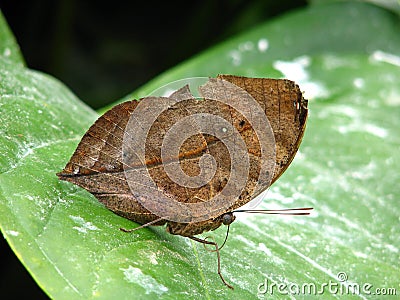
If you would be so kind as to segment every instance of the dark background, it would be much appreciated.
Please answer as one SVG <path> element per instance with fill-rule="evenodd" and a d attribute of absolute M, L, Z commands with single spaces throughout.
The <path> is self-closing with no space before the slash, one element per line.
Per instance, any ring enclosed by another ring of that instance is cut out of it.
<path fill-rule="evenodd" d="M 62 81 L 81 99 L 96 109 L 114 101 L 133 91 L 157 75 L 213 45 L 287 11 L 306 5 L 305 0 L 267 1 L 246 1 L 242 0 L 224 1 L 189 1 L 180 3 L 168 1 L 142 1 L 138 3 L 118 1 L 80 1 L 74 0 L 52 1 L 48 0 L 22 1 L 2 0 L 0 4 L 0 8 L 16 38 L 28 67 L 53 75 Z M 18 299 L 29 296 L 34 299 L 43 299 L 47 298 L 15 256 L 4 239 L 0 239 L 0 289 L 1 299 Z"/>

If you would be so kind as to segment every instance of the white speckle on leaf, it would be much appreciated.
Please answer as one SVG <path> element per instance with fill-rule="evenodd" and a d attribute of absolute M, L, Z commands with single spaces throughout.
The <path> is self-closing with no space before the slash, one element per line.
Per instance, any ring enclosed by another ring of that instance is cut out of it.
<path fill-rule="evenodd" d="M 262 38 L 258 41 L 257 46 L 259 51 L 261 52 L 265 52 L 269 47 L 269 43 L 267 39 L 263 38 Z"/>
<path fill-rule="evenodd" d="M 385 247 L 390 251 L 395 253 L 399 253 L 399 249 L 394 246 L 390 244 L 385 244 Z"/>
<path fill-rule="evenodd" d="M 338 105 L 334 107 L 330 107 L 321 111 L 318 115 L 319 118 L 324 119 L 331 115 L 335 114 L 344 115 L 352 119 L 359 119 L 360 117 L 359 111 L 350 106 L 344 105 Z"/>
<path fill-rule="evenodd" d="M 158 264 L 157 257 L 158 256 L 154 253 L 148 253 L 148 257 L 151 264 L 156 265 Z"/>
<path fill-rule="evenodd" d="M 323 56 L 322 61 L 322 65 L 325 70 L 329 71 L 334 70 L 340 68 L 350 68 L 354 67 L 355 69 L 358 65 L 353 59 L 345 57 L 327 54 Z"/>
<path fill-rule="evenodd" d="M 377 166 L 375 162 L 371 161 L 370 163 L 360 168 L 354 170 L 350 172 L 351 177 L 358 179 L 363 180 L 367 179 L 372 178 L 377 175 L 376 174 Z"/>
<path fill-rule="evenodd" d="M 293 235 L 295 236 L 291 237 L 291 241 L 295 242 L 299 242 L 303 240 L 302 239 L 300 235 Z"/>
<path fill-rule="evenodd" d="M 348 117 L 349 121 L 344 121 L 339 125 L 335 126 L 336 130 L 342 134 L 346 134 L 354 132 L 362 132 L 370 134 L 378 137 L 383 138 L 387 137 L 389 133 L 387 129 L 381 127 L 371 123 L 366 123 L 363 117 L 360 112 L 352 107 L 344 105 L 339 106 L 327 108 L 319 113 L 318 116 L 319 118 L 324 119 L 331 115 L 343 115 Z"/>
<path fill-rule="evenodd" d="M 325 86 L 321 83 L 316 82 L 304 81 L 299 81 L 295 83 L 298 83 L 304 94 L 304 97 L 308 99 L 323 98 L 327 98 L 329 95 L 329 93 Z"/>
<path fill-rule="evenodd" d="M 121 271 L 123 271 L 125 280 L 131 283 L 135 283 L 138 284 L 145 289 L 146 293 L 146 294 L 155 293 L 159 295 L 160 295 L 168 291 L 168 288 L 161 284 L 156 281 L 156 279 L 149 275 L 143 274 L 143 272 L 138 268 L 136 268 L 130 265 L 128 268 L 124 269 L 125 268 L 120 268 Z"/>
<path fill-rule="evenodd" d="M 396 89 L 392 88 L 393 89 L 386 90 L 382 90 L 382 93 L 381 91 L 380 95 L 383 99 L 386 105 L 387 104 L 389 106 L 400 106 L 400 95 L 398 91 Z"/>
<path fill-rule="evenodd" d="M 3 54 L 4 56 L 9 57 L 11 54 L 11 49 L 7 47 L 7 48 L 4 49 Z"/>
<path fill-rule="evenodd" d="M 353 251 L 353 254 L 357 257 L 365 259 L 368 258 L 368 255 L 364 253 L 357 251 Z"/>
<path fill-rule="evenodd" d="M 258 250 L 263 252 L 268 256 L 272 256 L 272 253 L 270 249 L 266 247 L 267 246 L 263 243 L 259 243 L 257 249 Z"/>
<path fill-rule="evenodd" d="M 273 199 L 284 205 L 288 204 L 292 204 L 294 200 L 293 198 L 282 195 L 276 187 L 272 188 L 271 188 L 268 193 L 268 197 L 269 199 Z"/>
<path fill-rule="evenodd" d="M 232 60 L 232 64 L 235 66 L 239 66 L 241 64 L 242 60 L 240 51 L 236 50 L 231 50 L 233 51 L 230 51 L 228 55 L 229 55 L 229 56 Z"/>
<path fill-rule="evenodd" d="M 238 234 L 234 237 L 238 240 L 241 241 L 247 245 L 251 248 L 255 249 L 255 243 L 247 238 L 248 237 L 244 237 L 243 235 Z M 253 226 L 252 222 L 250 226 L 250 227 Z M 247 223 L 245 222 L 244 222 L 242 223 Z M 248 223 L 247 225 L 249 225 Z"/>
<path fill-rule="evenodd" d="M 294 81 L 298 84 L 304 93 L 305 98 L 311 99 L 318 98 L 326 98 L 329 94 L 326 88 L 322 83 L 314 82 L 310 81 L 310 76 L 306 68 L 311 65 L 311 58 L 307 56 L 303 56 L 296 58 L 292 61 L 282 61 L 278 60 L 273 63 L 274 68 L 282 73 L 284 77 Z"/>
<path fill-rule="evenodd" d="M 33 153 L 33 149 L 28 147 L 31 145 L 27 145 L 27 148 L 25 148 L 24 152 L 20 153 L 17 154 L 19 154 L 18 157 L 21 161 L 26 157 L 32 154 Z"/>
<path fill-rule="evenodd" d="M 338 131 L 343 134 L 346 134 L 350 132 L 365 132 L 374 135 L 378 137 L 383 138 L 387 137 L 388 133 L 388 131 L 384 128 L 377 126 L 373 124 L 364 124 L 361 122 L 354 121 L 348 125 L 340 126 L 338 126 Z"/>
<path fill-rule="evenodd" d="M 249 41 L 242 43 L 238 46 L 239 51 L 243 52 L 247 51 L 251 51 L 254 49 L 254 45 L 253 42 Z"/>
<path fill-rule="evenodd" d="M 286 77 L 298 82 L 305 80 L 309 78 L 309 76 L 305 68 L 311 65 L 311 61 L 310 57 L 306 56 L 302 56 L 297 58 L 292 61 L 281 61 L 279 60 L 274 62 L 273 65 L 274 68 L 279 71 Z"/>
<path fill-rule="evenodd" d="M 385 51 L 377 50 L 371 54 L 370 59 L 373 61 L 385 62 L 396 66 L 400 67 L 400 57 L 393 54 L 384 52 Z"/>
<path fill-rule="evenodd" d="M 356 78 L 353 80 L 353 84 L 356 88 L 360 89 L 364 87 L 365 86 L 365 82 L 363 78 Z"/>
<path fill-rule="evenodd" d="M 78 216 L 68 216 L 77 224 L 81 226 L 75 226 L 72 228 L 82 233 L 87 233 L 88 230 L 92 231 L 99 230 L 99 228 L 94 225 L 90 222 L 85 222 L 85 221 L 82 217 Z"/>
<path fill-rule="evenodd" d="M 231 60 L 231 62 L 234 66 L 238 66 L 241 65 L 242 61 L 242 53 L 254 51 L 254 49 L 255 47 L 253 42 L 249 41 L 247 41 L 239 44 L 236 49 L 234 49 L 228 52 L 228 56 Z"/>
<path fill-rule="evenodd" d="M 15 236 L 15 237 L 19 235 L 19 232 L 13 230 L 9 230 L 5 232 L 7 233 L 7 234 L 11 236 Z"/>
<path fill-rule="evenodd" d="M 35 200 L 35 198 L 31 195 L 26 195 L 26 198 L 31 201 Z"/>

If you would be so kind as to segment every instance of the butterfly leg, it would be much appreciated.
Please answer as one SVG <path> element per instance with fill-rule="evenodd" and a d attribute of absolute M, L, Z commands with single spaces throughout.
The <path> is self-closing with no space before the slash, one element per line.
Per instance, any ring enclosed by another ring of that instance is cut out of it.
<path fill-rule="evenodd" d="M 224 278 L 222 275 L 221 270 L 221 266 L 219 249 L 218 244 L 215 242 L 207 241 L 203 239 L 198 238 L 193 236 L 189 236 L 189 238 L 197 242 L 204 244 L 212 245 L 215 247 L 215 251 L 217 254 L 218 273 L 222 281 L 228 288 L 233 289 L 234 289 Z"/>

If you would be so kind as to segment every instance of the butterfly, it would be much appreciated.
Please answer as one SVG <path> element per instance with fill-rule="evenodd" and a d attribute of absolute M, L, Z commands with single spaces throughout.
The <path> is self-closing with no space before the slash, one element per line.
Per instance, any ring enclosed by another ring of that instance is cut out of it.
<path fill-rule="evenodd" d="M 119 104 L 102 115 L 86 132 L 65 168 L 57 174 L 60 179 L 68 181 L 86 189 L 110 210 L 123 217 L 143 225 L 138 227 L 166 225 L 167 232 L 191 238 L 196 241 L 214 246 L 218 256 L 218 273 L 225 285 L 232 288 L 221 275 L 219 248 L 216 242 L 195 237 L 203 232 L 214 230 L 224 224 L 229 226 L 235 219 L 234 212 L 243 212 L 239 209 L 264 191 L 281 176 L 293 159 L 299 147 L 305 130 L 309 103 L 303 96 L 297 84 L 286 79 L 250 78 L 231 75 L 220 75 L 216 78 L 211 78 L 199 88 L 201 97 L 193 97 L 188 84 L 165 97 L 148 97 Z M 304 208 L 297 212 L 282 210 L 250 210 L 250 212 L 308 215 L 309 208 Z"/>

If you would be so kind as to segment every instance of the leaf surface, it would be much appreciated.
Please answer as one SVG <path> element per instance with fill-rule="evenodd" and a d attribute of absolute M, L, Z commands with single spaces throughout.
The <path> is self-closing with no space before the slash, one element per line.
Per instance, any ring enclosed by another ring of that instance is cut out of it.
<path fill-rule="evenodd" d="M 2 232 L 18 257 L 47 294 L 56 299 L 103 298 L 130 299 L 267 298 L 273 296 L 286 299 L 289 295 L 278 292 L 277 284 L 286 284 L 286 289 L 311 283 L 318 289 L 330 280 L 345 288 L 354 283 L 372 285 L 369 291 L 362 291 L 361 299 L 379 288 L 398 287 L 400 240 L 398 236 L 400 209 L 398 204 L 400 160 L 398 154 L 400 139 L 398 133 L 400 109 L 399 25 L 399 18 L 381 9 L 361 3 L 340 3 L 312 7 L 280 18 L 212 49 L 165 73 L 131 95 L 142 96 L 170 81 L 190 76 L 214 76 L 218 73 L 267 77 L 287 77 L 297 82 L 309 100 L 310 114 L 304 139 L 299 152 L 289 169 L 270 189 L 261 208 L 314 207 L 315 213 L 310 217 L 289 217 L 238 215 L 238 220 L 232 224 L 228 242 L 221 253 L 223 275 L 236 289 L 232 291 L 223 286 L 216 272 L 216 256 L 199 245 L 179 236 L 171 236 L 161 228 L 145 229 L 129 234 L 118 231 L 120 227 L 130 228 L 136 225 L 108 211 L 89 193 L 71 184 L 59 181 L 55 174 L 64 167 L 83 134 L 97 118 L 97 114 L 83 104 L 63 85 L 49 76 L 25 68 L 18 53 L 1 57 L 0 80 L 0 226 Z M 17 51 L 1 19 L 1 36 Z M 222 228 L 211 234 L 220 242 L 226 230 Z M 346 272 L 348 280 L 340 283 L 337 277 L 338 272 Z M 341 296 L 325 290 L 324 296 L 334 298 Z M 257 295 L 266 284 L 273 289 Z M 308 296 L 300 293 L 296 298 Z"/>

